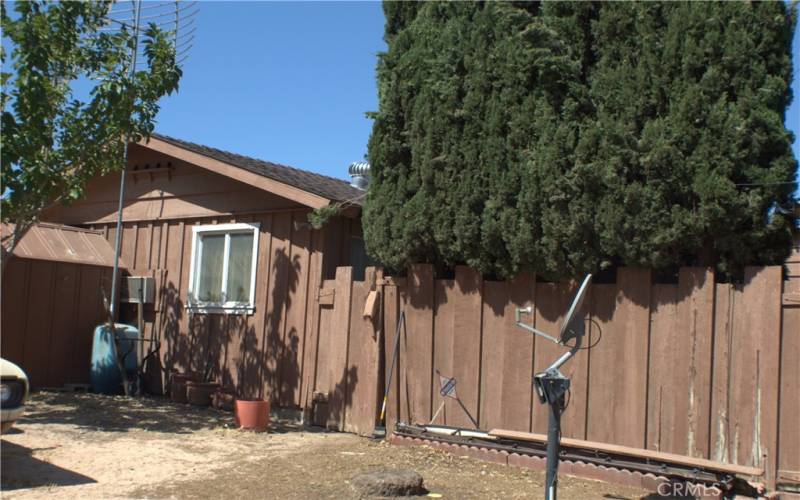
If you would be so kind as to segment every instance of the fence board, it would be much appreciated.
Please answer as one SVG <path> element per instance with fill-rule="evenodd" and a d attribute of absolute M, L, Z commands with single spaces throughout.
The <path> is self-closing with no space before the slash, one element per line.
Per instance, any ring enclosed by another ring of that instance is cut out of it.
<path fill-rule="evenodd" d="M 737 409 L 729 414 L 731 428 L 733 432 L 731 447 L 733 463 L 765 467 L 768 483 L 774 483 L 777 460 L 777 409 L 780 341 L 780 320 L 781 266 L 763 268 L 748 266 L 745 270 L 745 284 L 741 293 L 741 301 L 737 301 L 734 310 L 734 333 L 732 355 L 732 373 L 733 399 L 731 403 Z"/>
<path fill-rule="evenodd" d="M 501 427 L 514 430 L 529 431 L 531 423 L 532 404 L 539 404 L 532 399 L 533 354 L 534 336 L 515 325 L 515 309 L 534 304 L 535 281 L 532 275 L 522 274 L 510 282 L 492 282 L 488 281 L 484 283 L 483 333 L 484 340 L 483 361 L 483 372 L 481 394 L 481 428 Z M 532 322 L 532 317 L 524 320 Z"/>
<path fill-rule="evenodd" d="M 710 445 L 710 459 L 720 462 L 730 463 L 730 428 L 729 423 L 731 380 L 731 354 L 733 335 L 733 311 L 735 290 L 731 284 L 715 284 L 714 337 L 713 348 L 714 362 L 711 386 Z"/>
<path fill-rule="evenodd" d="M 650 349 L 648 405 L 647 413 L 648 425 L 647 448 L 659 451 L 678 453 L 685 451 L 685 442 L 688 431 L 686 419 L 687 408 L 684 390 L 688 385 L 688 378 L 684 332 L 678 329 L 678 286 L 671 284 L 658 284 L 653 286 L 651 317 L 651 342 Z"/>
<path fill-rule="evenodd" d="M 455 272 L 455 296 L 453 324 L 453 341 L 452 345 L 453 357 L 452 376 L 456 378 L 457 383 L 456 390 L 458 397 L 473 419 L 479 420 L 479 395 L 481 371 L 482 330 L 481 326 L 482 304 L 482 280 L 478 272 L 465 266 L 457 266 Z M 474 426 L 464 411 L 454 410 L 451 415 L 453 424 L 457 426 L 470 427 Z M 434 393 L 438 392 L 438 380 L 433 382 Z"/>
<path fill-rule="evenodd" d="M 386 406 L 385 421 L 387 436 L 392 432 L 398 419 L 400 408 L 400 401 L 398 388 L 400 384 L 400 364 L 406 360 L 399 359 L 400 345 L 398 349 L 398 358 L 395 364 L 393 373 L 389 375 L 392 368 L 392 359 L 394 354 L 395 336 L 402 335 L 402 331 L 398 334 L 397 327 L 400 315 L 398 286 L 387 286 L 383 287 L 382 299 L 383 309 L 383 329 L 385 333 L 384 351 L 385 371 L 384 382 L 389 385 Z"/>
<path fill-rule="evenodd" d="M 377 315 L 373 317 L 363 317 L 364 304 L 375 282 L 375 268 L 366 268 L 365 281 L 353 283 L 350 320 L 350 334 L 348 352 L 348 389 L 346 393 L 345 431 L 363 435 L 371 435 L 375 427 L 378 377 L 378 339 L 380 319 Z"/>
<path fill-rule="evenodd" d="M 462 411 L 455 400 L 451 398 L 443 398 L 439 393 L 439 374 L 448 377 L 454 377 L 454 352 L 453 348 L 455 335 L 454 322 L 455 303 L 457 292 L 454 280 L 434 280 L 435 305 L 434 318 L 434 361 L 433 365 L 434 375 L 433 411 L 435 412 L 444 401 L 444 407 L 437 418 L 436 423 L 447 425 L 455 425 L 454 415 Z M 456 391 L 460 389 L 457 384 Z"/>
<path fill-rule="evenodd" d="M 433 285 L 434 277 L 432 264 L 415 264 L 409 270 L 409 281 L 405 296 L 406 303 L 407 339 L 405 380 L 409 411 L 409 420 L 413 422 L 428 422 L 431 417 L 433 362 L 433 312 L 434 302 Z"/>
<path fill-rule="evenodd" d="M 348 362 L 348 351 L 352 286 L 352 267 L 340 267 L 336 269 L 335 292 L 335 300 L 328 332 L 328 344 L 329 367 L 328 390 L 329 411 L 327 427 L 343 430 L 345 415 L 345 404 L 349 383 Z"/>
<path fill-rule="evenodd" d="M 709 429 L 711 398 L 711 383 L 713 360 L 714 282 L 714 272 L 707 268 L 680 268 L 679 273 L 677 315 L 677 329 L 685 333 L 688 338 L 680 344 L 685 346 L 686 371 L 688 375 L 688 385 L 686 393 L 687 421 L 688 429 L 684 448 L 677 448 L 679 453 L 695 457 L 709 458 Z"/>
<path fill-rule="evenodd" d="M 646 443 L 647 372 L 651 275 L 649 269 L 619 268 L 614 302 L 610 302 L 607 289 L 603 297 L 599 292 L 594 301 L 598 306 L 594 308 L 595 319 L 602 332 L 600 341 L 589 352 L 591 359 L 591 383 L 594 389 L 589 391 L 589 425 L 587 439 L 629 446 L 644 447 Z M 602 285 L 595 287 L 595 291 L 607 287 Z"/>
<path fill-rule="evenodd" d="M 800 399 L 797 394 L 800 389 L 800 304 L 796 305 L 783 307 L 780 382 L 780 410 L 778 432 L 779 453 L 778 466 L 778 482 L 782 480 L 782 471 L 792 472 L 796 474 L 800 472 Z M 789 280 L 784 282 L 784 293 L 795 293 L 800 292 L 800 280 Z"/>

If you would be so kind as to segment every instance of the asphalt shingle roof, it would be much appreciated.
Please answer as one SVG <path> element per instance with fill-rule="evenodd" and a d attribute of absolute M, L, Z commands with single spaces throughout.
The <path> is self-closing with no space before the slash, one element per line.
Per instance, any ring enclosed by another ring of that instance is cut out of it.
<path fill-rule="evenodd" d="M 185 149 L 234 166 L 292 186 L 337 202 L 348 202 L 355 205 L 361 205 L 364 192 L 351 186 L 347 181 L 283 165 L 265 161 L 174 138 L 160 134 L 153 133 L 152 137 Z"/>

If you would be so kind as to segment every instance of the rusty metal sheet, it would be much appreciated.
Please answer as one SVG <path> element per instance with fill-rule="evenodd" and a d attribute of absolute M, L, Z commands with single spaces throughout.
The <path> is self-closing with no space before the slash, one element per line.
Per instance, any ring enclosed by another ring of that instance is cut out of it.
<path fill-rule="evenodd" d="M 114 252 L 112 247 L 105 239 L 102 231 L 98 231 L 48 223 L 37 223 L 27 230 L 15 247 L 13 255 L 20 258 L 93 265 L 112 267 L 114 262 Z M 3 248 L 7 250 L 11 243 L 14 228 L 14 224 L 2 224 L 1 228 Z"/>

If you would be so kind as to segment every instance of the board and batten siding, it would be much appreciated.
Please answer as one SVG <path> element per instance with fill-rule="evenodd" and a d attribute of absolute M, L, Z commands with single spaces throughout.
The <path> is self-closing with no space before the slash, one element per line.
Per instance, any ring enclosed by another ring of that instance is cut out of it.
<path fill-rule="evenodd" d="M 321 280 L 323 231 L 311 229 L 307 221 L 307 210 L 291 210 L 233 217 L 215 217 L 163 222 L 127 222 L 122 225 L 121 258 L 129 263 L 130 275 L 150 275 L 156 277 L 156 303 L 145 307 L 144 337 L 161 341 L 160 366 L 147 368 L 154 371 L 152 379 L 156 384 L 165 384 L 169 370 L 202 374 L 210 365 L 211 378 L 245 397 L 265 397 L 282 406 L 302 406 L 307 390 L 302 383 L 306 360 L 303 354 L 312 329 L 313 301 Z M 241 222 L 259 222 L 259 233 L 255 291 L 255 310 L 253 314 L 198 314 L 186 308 L 191 255 L 192 226 L 207 225 Z M 121 318 L 124 322 L 136 324 L 136 305 L 122 305 Z M 117 228 L 112 223 L 92 226 L 103 231 L 113 246 Z"/>

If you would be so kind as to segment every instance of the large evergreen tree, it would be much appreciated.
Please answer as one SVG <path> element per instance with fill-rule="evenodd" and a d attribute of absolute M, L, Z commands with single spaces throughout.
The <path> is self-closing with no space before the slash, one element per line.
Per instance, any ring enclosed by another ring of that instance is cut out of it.
<path fill-rule="evenodd" d="M 524 269 L 559 279 L 614 264 L 666 267 L 684 264 L 714 264 L 731 272 L 745 264 L 778 262 L 789 248 L 791 218 L 773 208 L 790 203 L 797 169 L 783 115 L 790 101 L 792 10 L 783 3 L 421 3 L 385 3 L 387 52 L 379 57 L 379 103 L 368 151 L 373 174 L 363 214 L 368 252 L 394 271 L 414 262 L 432 262 L 446 268 L 463 262 L 491 275 L 510 276 Z"/>

